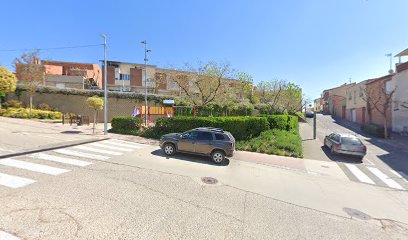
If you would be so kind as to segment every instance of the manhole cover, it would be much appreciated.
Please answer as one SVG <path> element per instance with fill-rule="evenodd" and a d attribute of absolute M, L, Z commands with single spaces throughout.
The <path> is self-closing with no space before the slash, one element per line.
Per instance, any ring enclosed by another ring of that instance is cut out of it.
<path fill-rule="evenodd" d="M 78 134 L 82 132 L 83 131 L 64 131 L 60 133 L 67 134 Z"/>
<path fill-rule="evenodd" d="M 202 182 L 203 182 L 207 184 L 215 184 L 219 181 L 217 179 L 210 177 L 203 177 L 201 178 Z"/>
<path fill-rule="evenodd" d="M 353 218 L 356 218 L 362 220 L 370 220 L 371 218 L 370 216 L 356 209 L 348 208 L 343 208 L 343 212 L 344 211 Z"/>

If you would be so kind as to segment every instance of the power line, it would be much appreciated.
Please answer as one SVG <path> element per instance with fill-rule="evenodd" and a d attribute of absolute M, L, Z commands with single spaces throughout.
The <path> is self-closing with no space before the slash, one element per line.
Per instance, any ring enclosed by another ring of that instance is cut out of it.
<path fill-rule="evenodd" d="M 0 52 L 5 52 L 22 51 L 40 51 L 55 50 L 68 49 L 81 48 L 92 47 L 101 46 L 104 44 L 95 44 L 91 45 L 87 45 L 69 46 L 62 47 L 44 48 L 36 48 L 18 49 L 0 49 Z"/>

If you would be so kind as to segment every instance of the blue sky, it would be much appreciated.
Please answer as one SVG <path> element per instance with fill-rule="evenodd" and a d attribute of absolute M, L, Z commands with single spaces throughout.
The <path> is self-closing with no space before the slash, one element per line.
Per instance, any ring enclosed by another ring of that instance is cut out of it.
<path fill-rule="evenodd" d="M 108 59 L 112 60 L 142 63 L 143 59 L 143 47 L 139 42 L 146 39 L 152 52 L 150 56 L 150 63 L 162 67 L 173 65 L 180 66 L 187 62 L 214 60 L 219 61 L 228 61 L 238 70 L 251 74 L 256 82 L 277 78 L 294 82 L 302 87 L 305 94 L 311 98 L 317 98 L 322 90 L 333 87 L 349 81 L 361 81 L 366 79 L 385 75 L 389 68 L 389 59 L 383 55 L 387 53 L 395 54 L 408 47 L 407 0 L 260 0 L 221 0 L 125 1 L 119 0 L 111 1 L 40 1 L 6 1 L 2 2 L 2 13 L 0 17 L 2 32 L 0 39 L 0 64 L 11 68 L 13 59 L 24 51 L 1 51 L 7 49 L 43 48 L 95 44 L 101 43 L 100 33 L 105 33 L 108 37 Z M 96 62 L 103 57 L 102 46 L 78 49 L 41 51 L 41 57 L 53 60 L 84 62 Z"/>

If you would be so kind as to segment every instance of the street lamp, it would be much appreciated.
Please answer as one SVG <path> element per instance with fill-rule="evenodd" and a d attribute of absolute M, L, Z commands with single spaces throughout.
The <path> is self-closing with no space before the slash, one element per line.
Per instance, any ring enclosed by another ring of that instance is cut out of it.
<path fill-rule="evenodd" d="M 107 107 L 108 103 L 107 92 L 107 68 L 106 51 L 107 47 L 106 42 L 106 35 L 104 34 L 99 35 L 104 39 L 104 44 L 103 42 L 104 50 L 104 135 L 107 135 Z"/>
<path fill-rule="evenodd" d="M 140 43 L 143 44 L 144 44 L 145 55 L 144 59 L 145 67 L 144 72 L 145 70 L 145 76 L 144 80 L 145 86 L 145 126 L 148 126 L 147 119 L 147 63 L 148 59 L 147 58 L 147 53 L 152 51 L 150 50 L 148 50 L 147 47 L 147 41 L 145 40 Z"/>
<path fill-rule="evenodd" d="M 391 58 L 390 59 L 390 70 L 388 71 L 390 75 L 391 74 L 393 73 L 392 62 L 392 53 L 389 53 L 384 56 Z"/>

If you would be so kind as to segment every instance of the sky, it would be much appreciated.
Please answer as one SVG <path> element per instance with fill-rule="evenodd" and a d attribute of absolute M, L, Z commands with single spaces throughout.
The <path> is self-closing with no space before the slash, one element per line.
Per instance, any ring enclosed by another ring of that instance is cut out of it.
<path fill-rule="evenodd" d="M 159 67 L 182 66 L 186 63 L 193 63 L 209 61 L 228 62 L 237 70 L 250 74 L 256 83 L 273 79 L 287 80 L 301 86 L 306 97 L 313 99 L 319 97 L 322 91 L 350 81 L 359 82 L 367 79 L 386 75 L 389 69 L 389 59 L 384 54 L 391 53 L 396 54 L 408 47 L 407 0 L 226 0 L 175 0 L 169 1 L 109 0 L 77 0 L 41 1 L 23 0 L 19 1 L 2 1 L 0 48 L 0 64 L 12 70 L 12 61 L 28 49 L 41 49 L 40 54 L 41 59 L 77 62 L 96 63 L 103 58 L 103 46 L 53 50 L 45 50 L 48 48 L 102 44 L 101 32 L 107 35 L 108 49 L 108 60 L 143 63 L 144 55 L 144 48 L 140 41 L 147 40 L 148 46 L 152 51 L 148 63 Z M 394 63 L 399 59 L 393 58 Z"/>

